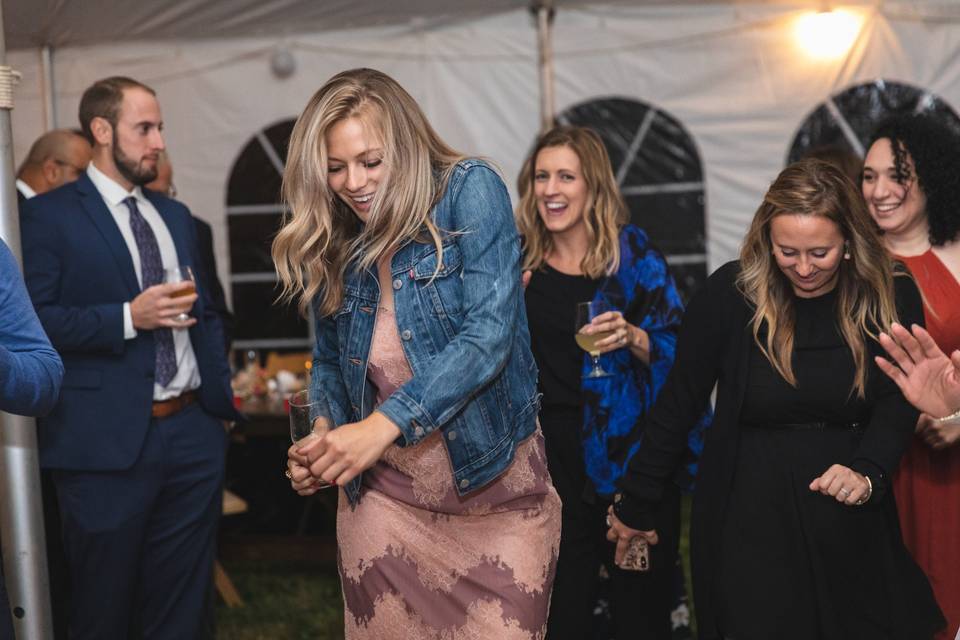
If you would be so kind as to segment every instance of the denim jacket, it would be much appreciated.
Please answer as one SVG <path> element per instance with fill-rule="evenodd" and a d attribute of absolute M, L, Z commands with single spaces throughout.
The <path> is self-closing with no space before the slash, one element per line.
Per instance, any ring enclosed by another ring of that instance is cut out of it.
<path fill-rule="evenodd" d="M 401 429 L 398 446 L 414 446 L 439 428 L 451 460 L 457 491 L 461 495 L 487 485 L 509 466 L 516 446 L 534 432 L 539 400 L 536 388 L 537 370 L 531 352 L 519 272 L 520 246 L 508 193 L 500 177 L 482 160 L 464 160 L 455 167 L 444 193 L 431 215 L 441 233 L 443 249 L 440 271 L 434 243 L 411 241 L 400 247 L 391 258 L 391 274 L 397 327 L 413 376 L 377 408 Z M 316 341 L 311 379 L 313 392 L 327 399 L 336 424 L 360 421 L 373 411 L 376 393 L 366 375 L 380 291 L 375 270 L 348 269 L 341 308 L 329 317 L 316 316 Z M 344 487 L 352 505 L 360 500 L 360 476 Z"/>

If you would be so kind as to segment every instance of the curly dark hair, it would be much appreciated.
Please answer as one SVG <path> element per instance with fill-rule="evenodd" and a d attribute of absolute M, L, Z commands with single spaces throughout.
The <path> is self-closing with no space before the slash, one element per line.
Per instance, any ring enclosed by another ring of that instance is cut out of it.
<path fill-rule="evenodd" d="M 891 141 L 897 182 L 904 185 L 913 178 L 907 158 L 912 159 L 918 185 L 926 198 L 926 211 L 929 227 L 929 237 L 932 245 L 939 246 L 955 239 L 960 231 L 960 136 L 943 123 L 927 114 L 912 114 L 893 117 L 881 123 L 872 135 L 870 145 L 884 137 Z"/>

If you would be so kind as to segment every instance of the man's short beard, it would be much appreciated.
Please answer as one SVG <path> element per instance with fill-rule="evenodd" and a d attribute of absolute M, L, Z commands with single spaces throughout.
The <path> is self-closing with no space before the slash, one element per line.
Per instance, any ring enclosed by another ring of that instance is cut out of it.
<path fill-rule="evenodd" d="M 113 136 L 113 160 L 118 171 L 123 177 L 136 186 L 142 186 L 151 182 L 157 178 L 158 172 L 156 165 L 151 168 L 141 168 L 138 162 L 132 160 L 123 154 L 118 143 L 115 127 L 114 129 Z"/>

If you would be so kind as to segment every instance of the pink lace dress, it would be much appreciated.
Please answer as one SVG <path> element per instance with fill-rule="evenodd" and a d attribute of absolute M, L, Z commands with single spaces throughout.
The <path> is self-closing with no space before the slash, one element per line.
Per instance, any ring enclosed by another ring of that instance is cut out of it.
<path fill-rule="evenodd" d="M 547 472 L 542 436 L 539 430 L 517 448 L 512 464 L 496 481 L 462 498 L 455 492 L 451 464 L 439 430 L 414 447 L 391 446 L 380 461 L 364 474 L 362 500 L 352 510 L 341 490 L 337 520 L 340 571 L 345 605 L 345 635 L 347 639 L 406 640 L 539 640 L 543 639 L 559 543 L 561 505 Z M 376 319 L 368 375 L 377 390 L 379 404 L 413 375 L 404 354 L 393 313 L 381 306 Z"/>

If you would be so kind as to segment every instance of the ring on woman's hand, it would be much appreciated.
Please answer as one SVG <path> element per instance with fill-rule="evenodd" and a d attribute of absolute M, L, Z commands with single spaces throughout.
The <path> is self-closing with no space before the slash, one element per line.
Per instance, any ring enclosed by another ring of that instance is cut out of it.
<path fill-rule="evenodd" d="M 851 490 L 844 487 L 840 489 L 838 493 L 842 495 L 844 499 L 851 494 Z"/>
<path fill-rule="evenodd" d="M 284 474 L 286 478 L 292 480 L 292 474 L 289 468 L 285 470 Z"/>
<path fill-rule="evenodd" d="M 855 506 L 859 506 L 863 505 L 866 501 L 864 497 L 860 497 L 854 504 Z"/>
<path fill-rule="evenodd" d="M 606 525 L 608 528 L 612 526 L 612 522 L 609 513 L 606 517 Z"/>

